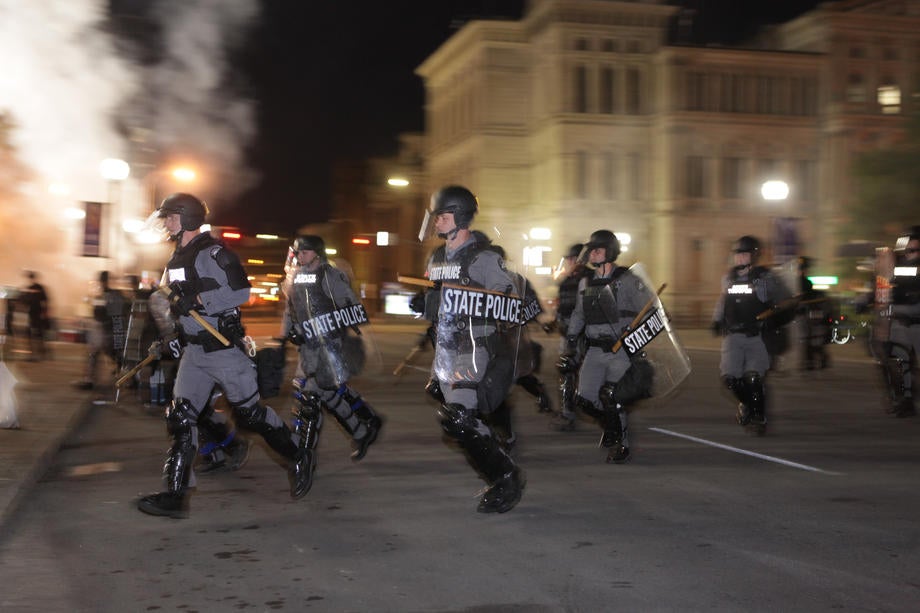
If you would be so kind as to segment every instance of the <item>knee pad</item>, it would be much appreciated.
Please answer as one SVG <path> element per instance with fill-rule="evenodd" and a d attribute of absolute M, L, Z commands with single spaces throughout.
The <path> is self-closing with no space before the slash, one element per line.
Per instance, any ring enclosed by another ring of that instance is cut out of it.
<path fill-rule="evenodd" d="M 622 408 L 617 401 L 616 396 L 616 384 L 611 382 L 606 382 L 601 387 L 598 394 L 600 402 L 605 411 L 614 413 L 619 412 Z"/>
<path fill-rule="evenodd" d="M 179 436 L 191 436 L 192 427 L 196 422 L 195 412 L 193 407 L 187 399 L 181 398 L 175 398 L 167 408 L 166 415 L 167 432 L 174 437 Z"/>
<path fill-rule="evenodd" d="M 723 376 L 722 379 L 724 386 L 741 402 L 745 402 L 746 400 L 743 380 L 732 376 Z"/>
<path fill-rule="evenodd" d="M 265 407 L 259 401 L 245 406 L 233 406 L 234 414 L 240 426 L 247 429 L 257 431 L 265 422 L 267 412 Z"/>
<path fill-rule="evenodd" d="M 575 406 L 583 411 L 587 415 L 594 418 L 601 418 L 603 415 L 603 411 L 599 410 L 594 404 L 582 396 L 576 394 L 575 399 Z"/>
<path fill-rule="evenodd" d="M 762 411 L 764 407 L 764 389 L 763 380 L 759 373 L 755 371 L 748 371 L 744 373 L 742 378 L 749 407 L 755 412 Z"/>
<path fill-rule="evenodd" d="M 425 387 L 425 391 L 434 399 L 440 403 L 444 403 L 445 399 L 439 381 L 435 378 L 431 378 L 428 382 Z"/>
<path fill-rule="evenodd" d="M 311 419 L 315 418 L 317 415 L 321 415 L 323 406 L 323 402 L 319 395 L 314 392 L 304 392 L 297 397 L 301 408 L 299 412 L 304 418 Z"/>
<path fill-rule="evenodd" d="M 438 415 L 441 426 L 446 434 L 463 445 L 467 444 L 488 433 L 488 430 L 476 415 L 474 411 L 458 403 L 446 403 L 439 406 Z"/>

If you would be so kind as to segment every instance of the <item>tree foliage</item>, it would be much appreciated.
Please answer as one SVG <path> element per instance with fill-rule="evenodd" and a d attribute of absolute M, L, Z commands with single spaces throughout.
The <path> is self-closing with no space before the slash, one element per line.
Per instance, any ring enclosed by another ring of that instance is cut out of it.
<path fill-rule="evenodd" d="M 862 239 L 889 242 L 906 227 L 920 223 L 918 204 L 920 195 L 920 113 L 908 117 L 905 127 L 904 138 L 894 147 L 865 153 L 858 157 L 853 165 L 854 181 L 857 191 L 855 200 L 850 210 L 850 219 L 844 230 L 847 239 Z"/>

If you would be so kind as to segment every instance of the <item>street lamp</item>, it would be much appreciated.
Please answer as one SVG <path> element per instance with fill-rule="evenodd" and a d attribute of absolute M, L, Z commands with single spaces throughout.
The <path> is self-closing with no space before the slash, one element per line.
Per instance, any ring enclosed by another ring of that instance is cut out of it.
<path fill-rule="evenodd" d="M 765 201 L 785 201 L 789 194 L 789 186 L 785 181 L 779 180 L 768 180 L 763 183 L 761 187 L 761 194 Z"/>

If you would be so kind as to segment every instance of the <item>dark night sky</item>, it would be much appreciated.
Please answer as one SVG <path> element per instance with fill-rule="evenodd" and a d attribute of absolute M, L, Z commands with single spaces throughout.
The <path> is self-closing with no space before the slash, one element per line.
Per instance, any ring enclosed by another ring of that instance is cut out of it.
<path fill-rule="evenodd" d="M 423 130 L 423 86 L 413 70 L 469 17 L 520 17 L 524 1 L 394 0 L 371 2 L 345 0 L 337 2 L 264 2 L 261 23 L 243 53 L 241 67 L 248 78 L 251 93 L 258 101 L 258 136 L 248 152 L 248 162 L 262 174 L 258 184 L 237 198 L 239 203 L 222 222 L 245 226 L 298 225 L 328 217 L 329 175 L 333 160 L 394 154 L 398 133 Z M 674 3 L 695 10 L 692 41 L 731 44 L 751 34 L 759 24 L 783 21 L 818 5 L 817 0 L 682 0 Z"/>

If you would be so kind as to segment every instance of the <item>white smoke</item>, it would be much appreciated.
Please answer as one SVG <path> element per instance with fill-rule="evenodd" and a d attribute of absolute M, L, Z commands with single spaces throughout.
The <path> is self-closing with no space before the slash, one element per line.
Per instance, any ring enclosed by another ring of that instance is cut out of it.
<path fill-rule="evenodd" d="M 30 170 L 30 181 L 0 190 L 0 216 L 4 219 L 0 285 L 22 286 L 22 269 L 38 270 L 58 305 L 58 317 L 79 303 L 99 269 L 135 274 L 138 263 L 129 241 L 121 237 L 121 259 L 80 257 L 81 223 L 66 218 L 64 212 L 83 201 L 120 200 L 121 215 L 144 214 L 150 207 L 150 176 L 162 170 L 155 164 L 171 162 L 166 153 L 185 164 L 195 164 L 201 182 L 188 190 L 205 190 L 204 197 L 228 196 L 252 183 L 253 173 L 244 167 L 242 152 L 254 134 L 253 102 L 236 96 L 226 86 L 227 48 L 241 41 L 259 15 L 257 0 L 200 0 L 193 2 L 166 0 L 143 6 L 151 11 L 145 17 L 160 35 L 159 61 L 140 63 L 112 36 L 106 0 L 0 0 L 0 113 L 8 114 L 17 125 L 11 136 L 17 158 Z M 131 178 L 116 191 L 100 175 L 99 163 L 106 158 L 122 158 L 132 164 Z M 68 186 L 67 195 L 50 195 L 47 187 L 53 183 Z M 142 148 L 131 139 L 138 133 L 146 134 Z M 149 154 L 146 160 L 137 159 L 139 147 Z"/>

